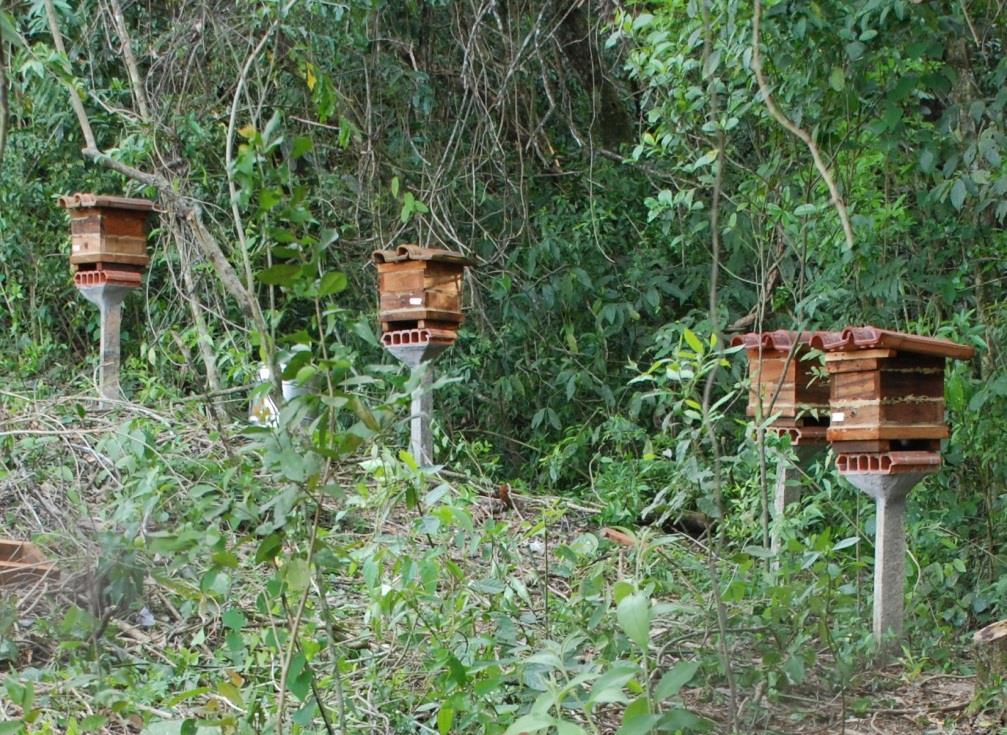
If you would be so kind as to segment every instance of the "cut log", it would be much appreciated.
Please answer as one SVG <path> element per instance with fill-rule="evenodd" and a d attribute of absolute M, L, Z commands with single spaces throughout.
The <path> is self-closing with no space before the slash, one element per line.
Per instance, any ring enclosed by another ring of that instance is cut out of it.
<path fill-rule="evenodd" d="M 43 578 L 58 579 L 59 575 L 58 569 L 51 563 L 47 562 L 41 551 L 31 543 L 0 538 L 0 586 L 32 584 Z"/>
<path fill-rule="evenodd" d="M 980 690 L 999 685 L 999 681 L 1007 677 L 1007 620 L 1002 620 L 991 624 L 976 632 L 973 637 L 976 666 L 976 689 Z"/>

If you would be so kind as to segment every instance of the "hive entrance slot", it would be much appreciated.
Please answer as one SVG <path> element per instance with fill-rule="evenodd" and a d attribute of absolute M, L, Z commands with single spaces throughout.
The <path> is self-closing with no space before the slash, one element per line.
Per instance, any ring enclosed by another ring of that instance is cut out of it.
<path fill-rule="evenodd" d="M 939 451 L 940 447 L 940 441 L 931 439 L 897 439 L 891 441 L 891 450 L 904 451 Z"/>
<path fill-rule="evenodd" d="M 805 427 L 816 427 L 827 428 L 830 424 L 830 416 L 814 416 L 808 415 L 802 417 L 800 420 L 801 425 Z"/>

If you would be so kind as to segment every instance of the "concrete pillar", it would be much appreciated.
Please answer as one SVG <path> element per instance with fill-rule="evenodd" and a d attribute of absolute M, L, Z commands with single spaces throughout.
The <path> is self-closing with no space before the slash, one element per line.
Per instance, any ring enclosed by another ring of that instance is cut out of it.
<path fill-rule="evenodd" d="M 410 452 L 418 464 L 422 466 L 433 464 L 433 438 L 431 424 L 433 409 L 433 395 L 432 390 L 434 369 L 431 363 L 413 369 L 413 375 L 419 374 L 419 385 L 413 394 L 411 403 Z"/>
<path fill-rule="evenodd" d="M 102 285 L 78 287 L 81 294 L 99 308 L 101 321 L 100 347 L 99 384 L 100 395 L 99 408 L 106 409 L 121 398 L 120 381 L 121 355 L 120 356 L 122 302 L 132 287 L 116 284 L 104 284 Z"/>
<path fill-rule="evenodd" d="M 906 541 L 905 524 L 906 502 L 909 492 L 928 473 L 916 472 L 895 474 L 865 473 L 849 473 L 842 475 L 853 485 L 873 498 L 876 504 L 876 521 L 874 589 L 873 630 L 875 640 L 880 643 L 886 634 L 891 634 L 896 641 L 903 633 Z"/>
<path fill-rule="evenodd" d="M 433 439 L 431 425 L 433 410 L 433 361 L 445 350 L 449 347 L 451 343 L 426 342 L 418 344 L 386 345 L 389 352 L 406 365 L 410 367 L 414 376 L 419 375 L 419 380 L 412 397 L 410 423 L 410 452 L 419 466 L 433 465 Z"/>
<path fill-rule="evenodd" d="M 794 448 L 796 462 L 791 460 L 788 456 L 781 454 L 777 462 L 773 508 L 773 517 L 774 521 L 771 533 L 771 547 L 773 552 L 779 552 L 781 545 L 780 525 L 784 519 L 787 507 L 797 503 L 801 500 L 801 470 L 807 468 L 814 459 L 823 449 L 823 445 L 800 445 Z"/>

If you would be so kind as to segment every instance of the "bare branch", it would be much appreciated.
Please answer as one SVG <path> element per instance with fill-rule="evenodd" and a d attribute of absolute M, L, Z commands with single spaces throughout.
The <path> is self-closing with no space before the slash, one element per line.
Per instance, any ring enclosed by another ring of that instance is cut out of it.
<path fill-rule="evenodd" d="M 9 112 L 7 82 L 7 64 L 5 42 L 0 39 L 0 164 L 2 164 L 4 158 L 8 134 L 8 122 Z"/>
<path fill-rule="evenodd" d="M 817 170 L 829 189 L 832 203 L 840 219 L 848 248 L 852 249 L 854 245 L 854 235 L 845 203 L 831 173 L 811 135 L 792 121 L 777 106 L 771 94 L 763 72 L 760 44 L 761 0 L 755 0 L 753 16 L 752 57 L 751 64 L 758 86 L 770 115 L 785 129 L 803 142 L 809 150 Z"/>
<path fill-rule="evenodd" d="M 86 145 L 85 152 L 88 148 L 97 151 L 96 140 L 80 96 L 73 84 L 68 82 L 66 85 L 70 98 L 71 105 L 78 120 Z M 59 27 L 53 0 L 45 0 L 46 16 L 55 47 L 65 58 L 67 56 L 65 47 Z"/>
<path fill-rule="evenodd" d="M 112 11 L 112 18 L 121 43 L 124 62 L 131 84 L 138 111 L 142 119 L 147 123 L 151 123 L 151 108 L 148 102 L 129 34 L 119 0 L 109 0 Z"/>

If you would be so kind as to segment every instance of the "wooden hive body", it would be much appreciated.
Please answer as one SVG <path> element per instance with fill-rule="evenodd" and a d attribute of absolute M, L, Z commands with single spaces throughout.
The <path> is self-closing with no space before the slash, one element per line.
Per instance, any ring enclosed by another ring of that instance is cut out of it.
<path fill-rule="evenodd" d="M 829 383 L 820 373 L 821 362 L 811 357 L 809 343 L 812 333 L 801 333 L 779 331 L 762 334 L 756 333 L 734 337 L 732 344 L 746 346 L 750 385 L 746 414 L 752 418 L 776 416 L 770 429 L 782 433 L 789 433 L 793 444 L 824 443 L 829 414 Z"/>
<path fill-rule="evenodd" d="M 820 366 L 817 361 L 807 359 L 806 351 L 800 350 L 806 354 L 790 356 L 788 352 L 748 351 L 750 384 L 749 397 L 746 412 L 751 417 L 779 414 L 781 418 L 795 419 L 813 412 L 827 413 L 829 406 L 829 383 L 816 374 L 815 368 Z"/>
<path fill-rule="evenodd" d="M 147 221 L 154 205 L 148 200 L 85 194 L 76 194 L 60 198 L 60 205 L 69 210 L 71 221 L 71 251 L 70 262 L 75 271 L 103 270 L 112 267 L 140 272 L 148 264 L 147 243 Z"/>
<path fill-rule="evenodd" d="M 897 450 L 937 451 L 949 432 L 945 422 L 944 375 L 946 358 L 953 357 L 965 359 L 973 354 L 970 348 L 950 342 L 866 327 L 844 330 L 845 338 L 823 343 L 830 380 L 830 424 L 826 436 L 838 453 L 867 452 L 887 452 Z M 856 332 L 860 339 L 852 339 Z"/>
<path fill-rule="evenodd" d="M 467 262 L 464 257 L 449 251 L 427 249 L 412 245 L 404 245 L 393 251 L 376 251 L 373 256 L 378 271 L 379 317 L 383 333 L 417 329 L 428 330 L 432 338 L 453 339 L 463 318 L 462 301 L 462 277 Z"/>

